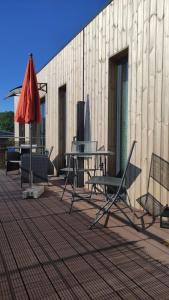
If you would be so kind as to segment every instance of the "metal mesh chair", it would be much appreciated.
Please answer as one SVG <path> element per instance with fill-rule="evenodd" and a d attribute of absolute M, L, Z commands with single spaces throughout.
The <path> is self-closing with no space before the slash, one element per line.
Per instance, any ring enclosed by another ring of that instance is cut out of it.
<path fill-rule="evenodd" d="M 121 178 L 106 176 L 94 176 L 85 183 L 92 185 L 92 189 L 97 187 L 95 186 L 97 185 L 105 188 L 103 192 L 100 188 L 100 190 L 106 198 L 106 202 L 103 207 L 101 207 L 96 215 L 96 218 L 92 224 L 91 223 L 90 229 L 107 213 L 107 217 L 105 222 L 105 226 L 106 226 L 109 218 L 110 210 L 112 206 L 117 200 L 121 198 L 121 196 L 126 190 L 125 182 L 126 180 L 127 172 L 132 154 L 133 152 L 136 141 L 135 140 L 132 144 L 131 150 L 130 150 L 128 158 L 125 169 Z M 107 187 L 112 187 L 116 189 L 116 192 L 111 195 L 108 194 Z"/>
<path fill-rule="evenodd" d="M 44 182 L 48 183 L 48 164 L 49 160 L 47 156 L 46 155 L 34 154 L 32 156 L 32 167 L 33 179 L 33 183 L 39 183 Z M 30 160 L 30 156 L 29 154 L 25 154 L 21 156 L 21 188 L 23 183 L 29 183 L 29 176 Z"/>
<path fill-rule="evenodd" d="M 146 213 L 144 214 L 148 214 L 147 213 L 152 216 L 155 221 L 156 217 L 160 216 L 164 209 L 164 207 L 150 192 L 150 181 L 155 181 L 159 183 L 164 189 L 169 190 L 169 179 L 168 181 L 169 175 L 169 163 L 162 158 L 157 155 L 153 153 L 152 152 L 148 181 L 147 189 L 147 193 L 143 195 L 137 199 L 136 200 L 144 209 Z"/>

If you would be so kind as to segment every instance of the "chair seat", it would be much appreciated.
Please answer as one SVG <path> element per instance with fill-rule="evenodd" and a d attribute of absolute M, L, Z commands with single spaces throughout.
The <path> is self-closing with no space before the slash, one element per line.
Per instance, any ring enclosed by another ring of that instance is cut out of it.
<path fill-rule="evenodd" d="M 87 169 L 89 168 L 83 169 L 84 168 L 76 170 L 77 174 L 79 172 L 83 172 L 96 171 L 96 169 L 92 168 Z M 62 172 L 66 172 L 64 173 L 69 172 L 69 173 L 72 172 L 76 171 L 72 168 L 63 168 L 59 170 Z"/>
<path fill-rule="evenodd" d="M 67 167 L 60 169 L 60 172 L 73 172 L 73 168 L 70 168 Z"/>
<path fill-rule="evenodd" d="M 160 216 L 163 210 L 164 210 L 164 206 L 154 197 L 149 193 L 146 194 L 135 200 L 149 213 L 149 214 L 155 217 L 156 217 Z"/>
<path fill-rule="evenodd" d="M 108 176 L 94 176 L 90 178 L 86 183 L 89 184 L 97 184 L 102 185 L 113 186 L 118 187 L 121 183 L 121 178 L 114 177 Z"/>

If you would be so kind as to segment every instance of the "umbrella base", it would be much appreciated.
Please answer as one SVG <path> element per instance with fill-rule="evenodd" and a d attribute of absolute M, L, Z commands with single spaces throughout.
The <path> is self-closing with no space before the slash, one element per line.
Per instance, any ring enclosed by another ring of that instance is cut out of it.
<path fill-rule="evenodd" d="M 32 198 L 36 199 L 40 197 L 44 192 L 44 186 L 39 186 L 33 185 L 32 188 L 27 188 L 24 192 L 23 190 L 22 197 L 23 199 Z"/>

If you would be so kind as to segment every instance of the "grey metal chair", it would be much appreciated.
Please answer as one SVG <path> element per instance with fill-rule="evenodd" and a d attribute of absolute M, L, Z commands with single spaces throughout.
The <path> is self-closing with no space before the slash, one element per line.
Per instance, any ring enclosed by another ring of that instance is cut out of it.
<path fill-rule="evenodd" d="M 75 180 L 77 185 L 78 178 L 78 174 L 81 173 L 87 172 L 90 176 L 89 172 L 93 171 L 95 172 L 96 165 L 95 162 L 93 168 L 89 168 L 89 162 L 91 158 L 90 152 L 96 152 L 97 150 L 97 141 L 81 141 L 73 140 L 71 146 L 71 152 L 83 153 L 84 151 L 85 155 L 81 155 L 81 158 L 83 161 L 79 164 L 78 160 L 76 156 L 72 156 L 70 155 L 67 159 L 67 166 L 59 171 L 65 173 L 65 183 L 63 191 L 61 198 L 62 201 L 63 199 L 64 193 L 65 193 L 68 182 L 69 182 L 69 180 L 73 190 L 73 196 L 75 193 Z M 87 163 L 87 167 L 85 169 L 84 167 L 84 159 Z M 71 204 L 70 213 L 71 211 L 74 200 L 74 196 Z M 86 156 L 86 153 L 89 153 L 89 156 Z"/>
<path fill-rule="evenodd" d="M 115 204 L 117 200 L 122 199 L 122 194 L 127 191 L 125 183 L 128 169 L 130 161 L 136 142 L 135 140 L 132 144 L 127 161 L 125 169 L 121 178 L 106 176 L 94 176 L 85 183 L 93 185 L 92 186 L 92 190 L 98 186 L 105 187 L 104 191 L 100 189 L 99 190 L 106 198 L 106 203 L 101 208 L 96 215 L 96 217 L 92 224 L 90 225 L 90 229 L 107 213 L 107 217 L 105 222 L 105 226 L 107 225 L 110 213 L 110 210 L 114 203 Z M 109 196 L 107 187 L 112 187 L 116 189 L 116 192 L 110 195 Z"/>
<path fill-rule="evenodd" d="M 143 208 L 145 212 L 142 217 L 146 215 L 147 214 L 151 215 L 154 221 L 156 217 L 159 217 L 164 210 L 165 207 L 150 193 L 150 181 L 155 181 L 168 191 L 169 189 L 169 182 L 168 178 L 169 174 L 169 162 L 165 161 L 165 160 L 154 153 L 152 153 L 148 180 L 147 189 L 147 193 L 136 199 L 136 200 Z"/>
<path fill-rule="evenodd" d="M 48 165 L 49 161 L 48 156 L 44 155 L 36 154 L 32 154 L 32 165 L 33 179 L 33 183 L 39 183 L 44 182 L 48 183 Z M 25 154 L 21 156 L 21 188 L 23 183 L 29 183 L 29 174 L 30 162 L 30 158 L 29 154 Z"/>

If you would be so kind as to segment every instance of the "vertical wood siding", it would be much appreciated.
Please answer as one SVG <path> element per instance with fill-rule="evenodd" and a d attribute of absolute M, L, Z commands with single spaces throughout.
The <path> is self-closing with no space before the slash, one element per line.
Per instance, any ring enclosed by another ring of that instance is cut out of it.
<path fill-rule="evenodd" d="M 134 138 L 138 141 L 132 159 L 132 164 L 141 169 L 141 173 L 137 178 L 130 188 L 130 199 L 135 206 L 135 199 L 146 192 L 148 178 L 151 158 L 153 152 L 169 162 L 169 153 L 168 149 L 169 143 L 168 129 L 169 123 L 169 10 L 169 0 L 114 0 L 98 15 L 60 52 L 38 73 L 38 82 L 47 82 L 48 86 L 48 93 L 46 99 L 47 112 L 46 117 L 46 135 L 47 147 L 54 146 L 53 158 L 58 154 L 58 88 L 66 83 L 67 94 L 66 105 L 67 117 L 66 130 L 67 134 L 66 139 L 66 148 L 70 151 L 71 141 L 76 132 L 76 102 L 83 99 L 83 88 L 84 90 L 84 99 L 89 104 L 91 136 L 91 140 L 98 140 L 98 145 L 107 148 L 108 142 L 108 104 L 109 58 L 128 47 L 129 61 L 128 106 L 128 150 Z M 151 192 L 161 201 L 165 203 L 168 198 L 168 192 L 153 181 L 150 186 Z M 84 76 L 84 88 L 83 85 L 83 74 Z M 83 68 L 83 58 L 84 60 L 84 71 Z"/>

